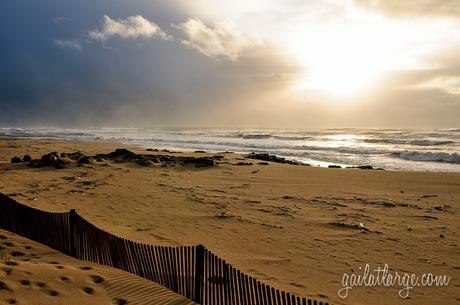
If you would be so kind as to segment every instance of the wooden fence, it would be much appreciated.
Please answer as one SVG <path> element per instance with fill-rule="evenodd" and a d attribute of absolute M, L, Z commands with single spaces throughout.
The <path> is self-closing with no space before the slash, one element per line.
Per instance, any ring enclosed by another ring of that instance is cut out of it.
<path fill-rule="evenodd" d="M 303 298 L 269 286 L 238 270 L 201 245 L 172 247 L 148 245 L 127 240 L 100 229 L 83 218 L 74 210 L 63 213 L 54 213 L 42 211 L 17 202 L 0 192 L 0 228 L 4 229 L 38 242 L 76 258 L 121 269 L 165 286 L 175 292 L 199 304 L 208 305 L 328 305 L 319 301 Z"/>

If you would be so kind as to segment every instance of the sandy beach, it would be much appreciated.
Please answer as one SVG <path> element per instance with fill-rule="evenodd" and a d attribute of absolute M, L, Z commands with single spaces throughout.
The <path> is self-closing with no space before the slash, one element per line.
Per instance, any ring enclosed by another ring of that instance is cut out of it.
<path fill-rule="evenodd" d="M 20 202 L 47 211 L 66 211 L 73 209 L 97 226 L 122 237 L 145 243 L 164 245 L 189 245 L 202 244 L 241 270 L 272 286 L 304 296 L 336 304 L 455 304 L 460 302 L 460 238 L 459 233 L 460 173 L 413 172 L 322 168 L 252 160 L 233 153 L 177 152 L 151 152 L 141 148 L 111 143 L 2 139 L 0 143 L 0 191 Z M 43 304 L 30 302 L 38 292 L 37 287 L 17 284 L 18 277 L 31 281 L 52 281 L 51 277 L 65 276 L 75 278 L 72 283 L 58 283 L 59 295 L 54 298 L 46 295 L 47 304 L 68 304 L 75 298 L 85 298 L 79 304 L 112 304 L 116 298 L 127 299 L 130 304 L 144 304 L 152 293 L 143 295 L 138 299 L 123 295 L 123 291 L 101 288 L 93 283 L 91 287 L 95 293 L 90 296 L 80 289 L 89 281 L 87 271 L 77 268 L 86 264 L 57 253 L 47 254 L 45 247 L 0 230 L 0 244 L 10 241 L 22 245 L 31 245 L 42 258 L 19 263 L 21 275 L 11 281 L 5 274 L 7 265 L 0 279 L 12 290 L 0 290 L 0 304 L 14 298 L 18 304 Z M 87 155 L 111 152 L 121 147 L 137 153 L 171 156 L 220 156 L 212 167 L 200 168 L 175 164 L 150 164 L 143 166 L 132 162 L 92 161 L 87 164 L 71 164 L 61 169 L 50 167 L 33 168 L 24 163 L 10 164 L 11 157 L 29 154 L 34 159 L 53 151 L 61 153 L 79 151 Z M 339 297 L 343 273 L 361 273 L 366 263 L 375 268 L 387 264 L 391 270 L 401 273 L 448 275 L 452 279 L 447 287 L 414 287 L 407 299 L 398 297 L 399 287 L 354 287 L 345 300 Z M 136 287 L 161 291 L 157 296 L 167 292 L 149 282 L 136 278 Z M 127 274 L 120 271 L 120 276 L 106 277 L 109 284 L 116 286 Z M 92 265 L 96 276 L 117 272 Z M 178 297 L 171 293 L 169 304 L 180 304 Z M 57 270 L 49 261 L 56 261 L 65 268 Z M 46 276 L 51 278 L 40 279 L 40 274 L 52 269 Z M 7 248 L 6 252 L 19 251 L 16 247 Z M 151 304 L 163 304 L 152 300 Z"/>

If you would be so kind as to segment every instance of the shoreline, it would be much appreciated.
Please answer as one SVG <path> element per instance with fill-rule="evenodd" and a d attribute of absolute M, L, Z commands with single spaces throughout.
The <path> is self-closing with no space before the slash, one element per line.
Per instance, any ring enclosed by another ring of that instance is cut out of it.
<path fill-rule="evenodd" d="M 415 288 L 406 304 L 454 303 L 460 291 L 455 279 L 460 278 L 458 220 L 460 201 L 460 173 L 329 169 L 268 162 L 266 166 L 237 154 L 226 154 L 210 168 L 197 168 L 176 163 L 142 166 L 133 161 L 106 160 L 79 165 L 75 162 L 61 170 L 50 167 L 32 168 L 24 164 L 10 164 L 11 157 L 28 153 L 35 159 L 52 151 L 65 152 L 81 151 L 87 155 L 107 154 L 122 146 L 138 154 L 162 154 L 176 158 L 211 156 L 215 154 L 183 152 L 150 152 L 141 148 L 110 143 L 59 141 L 34 141 L 22 140 L 0 140 L 0 191 L 7 194 L 16 193 L 15 199 L 22 203 L 48 211 L 64 211 L 74 208 L 92 223 L 115 234 L 135 241 L 163 245 L 184 245 L 203 244 L 212 251 L 243 271 L 277 288 L 289 291 L 305 297 L 320 298 L 334 304 L 393 304 L 401 302 L 395 289 L 380 287 L 367 288 L 355 287 L 346 300 L 338 298 L 342 274 L 352 272 L 367 263 L 373 266 L 388 264 L 393 270 L 450 275 L 454 284 L 441 288 Z"/>
<path fill-rule="evenodd" d="M 134 144 L 129 142 L 101 140 L 98 139 L 90 140 L 53 139 L 47 138 L 40 139 L 34 138 L 12 137 L 0 136 L 0 141 L 35 141 L 39 142 L 48 141 L 59 143 L 61 142 L 86 144 L 93 145 L 102 144 L 100 145 L 111 147 L 127 147 L 137 151 L 148 151 L 148 149 L 157 149 L 175 153 L 194 154 L 195 151 L 202 151 L 198 149 L 174 147 L 175 146 L 161 146 Z M 392 168 L 385 168 L 377 167 L 371 164 L 365 165 L 352 165 L 348 164 L 332 163 L 324 161 L 315 161 L 317 164 L 311 164 L 296 158 L 279 155 L 270 154 L 271 156 L 286 158 L 284 159 L 302 163 L 302 165 L 317 168 L 360 169 L 366 169 L 363 167 L 373 167 L 369 170 L 381 170 L 398 172 L 417 173 L 460 173 L 460 171 L 448 170 L 443 171 L 429 170 L 411 170 Z M 209 154 L 228 153 L 237 155 L 243 158 L 250 154 L 265 154 L 265 152 L 260 152 L 256 151 L 250 152 L 226 151 L 209 149 L 207 150 L 203 150 L 204 153 Z M 415 163 L 419 162 L 423 165 L 424 161 L 409 161 Z M 436 162 L 440 164 L 450 164 L 445 162 Z"/>
<path fill-rule="evenodd" d="M 253 152 L 263 152 L 284 157 L 317 166 L 326 167 L 330 165 L 351 166 L 363 166 L 370 165 L 377 168 L 414 171 L 447 172 L 460 172 L 460 154 L 457 130 L 406 130 L 402 129 L 389 131 L 384 129 L 359 129 L 281 130 L 251 129 L 247 130 L 221 129 L 167 129 L 121 128 L 63 129 L 58 128 L 24 129 L 0 129 L 0 134 L 4 136 L 34 139 L 39 138 L 81 140 L 111 141 L 125 145 L 144 147 L 156 147 L 184 151 L 205 150 L 210 152 L 231 151 L 242 154 Z"/>

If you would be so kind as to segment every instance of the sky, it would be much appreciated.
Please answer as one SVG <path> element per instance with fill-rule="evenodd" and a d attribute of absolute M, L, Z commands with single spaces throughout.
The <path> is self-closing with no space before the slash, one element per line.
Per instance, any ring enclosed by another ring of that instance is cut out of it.
<path fill-rule="evenodd" d="M 460 127 L 460 0 L 252 0 L 240 1 L 208 0 L 86 0 L 74 1 L 52 0 L 2 0 L 0 7 L 0 126 L 117 127 L 184 127 L 303 128 L 360 127 L 401 128 L 441 128 Z"/>

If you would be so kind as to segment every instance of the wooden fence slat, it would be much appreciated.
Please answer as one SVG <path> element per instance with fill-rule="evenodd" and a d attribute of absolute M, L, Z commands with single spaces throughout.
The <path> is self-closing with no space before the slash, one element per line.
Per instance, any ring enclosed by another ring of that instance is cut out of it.
<path fill-rule="evenodd" d="M 288 305 L 292 305 L 291 300 L 291 296 L 289 292 L 287 292 L 286 295 L 287 303 Z"/>
<path fill-rule="evenodd" d="M 225 303 L 223 304 L 227 305 L 231 305 L 230 288 L 230 280 L 228 267 L 229 267 L 227 263 L 224 260 L 223 263 L 223 279 L 224 285 Z"/>
<path fill-rule="evenodd" d="M 160 247 L 158 246 L 152 246 L 152 249 L 155 257 L 155 261 L 157 262 L 158 269 L 158 273 L 160 280 L 160 284 L 163 284 L 161 285 L 166 286 L 166 281 L 167 283 L 166 276 L 163 266 L 163 263 L 161 257 Z"/>
<path fill-rule="evenodd" d="M 218 291 L 216 283 L 216 271 L 215 256 L 211 251 L 210 254 L 210 275 L 208 279 L 208 285 L 210 285 L 211 289 L 211 297 L 212 301 L 211 304 L 213 305 L 217 305 L 218 295 Z"/>
<path fill-rule="evenodd" d="M 191 291 L 191 282 L 190 259 L 190 247 L 186 245 L 185 250 L 184 260 L 185 264 L 185 280 L 186 290 L 185 297 L 189 299 L 191 299 L 192 294 Z"/>
<path fill-rule="evenodd" d="M 249 287 L 249 304 L 253 305 L 257 305 L 255 297 L 254 283 L 254 279 L 250 276 L 248 277 Z"/>
<path fill-rule="evenodd" d="M 176 257 L 178 269 L 178 275 L 179 289 L 178 291 L 180 295 L 185 295 L 184 284 L 184 275 L 183 256 L 183 247 L 178 247 L 176 253 Z"/>
<path fill-rule="evenodd" d="M 148 278 L 152 281 L 158 282 L 158 278 L 156 276 L 156 271 L 154 265 L 154 261 L 149 250 L 149 245 L 143 244 L 142 245 L 142 250 L 147 262 L 148 268 L 149 277 Z"/>
<path fill-rule="evenodd" d="M 266 285 L 265 288 L 267 300 L 267 304 L 269 305 L 273 305 L 271 294 L 271 287 L 268 285 Z"/>

